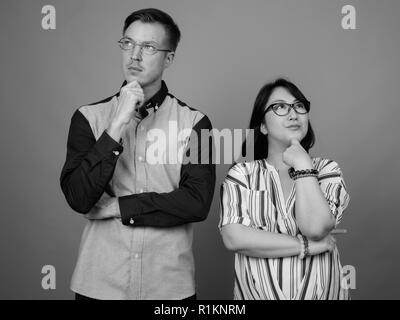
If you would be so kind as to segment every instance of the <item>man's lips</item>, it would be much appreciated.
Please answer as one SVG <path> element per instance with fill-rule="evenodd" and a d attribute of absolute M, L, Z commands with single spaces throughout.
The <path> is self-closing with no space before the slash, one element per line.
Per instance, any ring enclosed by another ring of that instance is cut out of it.
<path fill-rule="evenodd" d="M 143 71 L 143 69 L 137 66 L 130 66 L 129 65 L 128 70 L 133 71 L 139 72 Z"/>

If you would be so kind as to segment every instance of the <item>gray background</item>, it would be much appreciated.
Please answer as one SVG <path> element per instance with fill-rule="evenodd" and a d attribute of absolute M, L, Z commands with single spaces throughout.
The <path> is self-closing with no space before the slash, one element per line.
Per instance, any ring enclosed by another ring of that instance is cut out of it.
<path fill-rule="evenodd" d="M 356 269 L 356 289 L 351 291 L 353 299 L 400 299 L 398 267 L 400 260 L 398 245 L 400 240 L 397 186 L 399 179 L 398 109 L 400 74 L 399 1 L 282 0 L 156 1 L 107 1 L 103 0 L 79 1 L 4 1 L 0 3 L 1 20 L 1 121 L 0 130 L 2 171 L 0 241 L 1 254 L 0 299 L 72 299 L 69 283 L 76 259 L 85 219 L 68 208 L 60 189 L 58 179 L 65 157 L 67 133 L 72 112 L 81 105 L 97 101 L 116 92 L 123 80 L 119 52 L 116 42 L 120 37 L 124 18 L 134 10 L 147 7 L 157 7 L 170 13 L 181 28 L 183 36 L 174 64 L 165 74 L 169 89 L 182 100 L 206 113 L 216 128 L 245 128 L 248 124 L 253 102 L 260 86 L 282 74 L 295 82 L 312 102 L 312 122 L 318 139 L 311 153 L 336 160 L 342 167 L 351 197 L 350 205 L 344 216 L 342 224 L 349 232 L 338 239 L 343 265 L 353 265 Z M 219 187 L 228 167 L 221 165 L 218 169 L 218 178 L 214 202 L 208 220 L 196 225 L 194 250 L 196 256 L 198 293 L 199 299 L 231 299 L 233 283 L 233 255 L 224 248 L 217 228 Z M 57 30 L 44 31 L 41 27 L 41 7 L 52 3 L 57 11 Z M 341 25 L 341 7 L 347 4 L 355 5 L 357 14 L 357 30 L 342 30 Z M 54 265 L 57 272 L 57 289 L 45 291 L 41 287 L 41 267 L 48 264 Z"/>

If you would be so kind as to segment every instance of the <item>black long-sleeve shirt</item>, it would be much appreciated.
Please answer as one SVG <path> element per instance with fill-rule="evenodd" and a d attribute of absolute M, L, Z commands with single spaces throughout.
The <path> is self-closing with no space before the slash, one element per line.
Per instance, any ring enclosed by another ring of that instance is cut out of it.
<path fill-rule="evenodd" d="M 201 131 L 213 129 L 209 120 L 204 114 L 189 107 L 171 95 L 163 82 L 160 90 L 145 104 L 145 108 L 128 125 L 120 143 L 113 140 L 105 131 L 111 119 L 112 110 L 116 107 L 118 94 L 98 103 L 79 108 L 72 117 L 67 146 L 67 155 L 60 179 L 62 190 L 71 208 L 80 213 L 89 213 L 102 197 L 117 197 L 123 225 L 139 226 L 170 227 L 203 220 L 207 217 L 213 195 L 215 183 L 215 165 L 211 163 L 212 143 L 208 137 L 202 139 Z M 152 164 L 151 152 L 155 147 L 160 152 L 153 157 L 161 159 L 162 163 Z M 164 134 L 166 141 L 151 140 L 152 132 Z M 168 156 L 180 153 L 180 157 L 175 164 Z M 180 163 L 185 156 L 190 159 L 189 163 Z M 164 159 L 158 155 L 164 152 Z M 161 150 L 166 145 L 167 150 Z"/>

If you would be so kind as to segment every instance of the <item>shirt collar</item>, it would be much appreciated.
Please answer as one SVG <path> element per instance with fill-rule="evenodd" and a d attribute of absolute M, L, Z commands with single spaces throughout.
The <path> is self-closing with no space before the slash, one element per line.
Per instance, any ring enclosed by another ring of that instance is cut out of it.
<path fill-rule="evenodd" d="M 145 102 L 144 105 L 146 109 L 153 108 L 156 112 L 158 108 L 159 108 L 165 99 L 168 93 L 168 89 L 164 81 L 162 81 L 161 86 L 161 87 L 158 92 Z"/>

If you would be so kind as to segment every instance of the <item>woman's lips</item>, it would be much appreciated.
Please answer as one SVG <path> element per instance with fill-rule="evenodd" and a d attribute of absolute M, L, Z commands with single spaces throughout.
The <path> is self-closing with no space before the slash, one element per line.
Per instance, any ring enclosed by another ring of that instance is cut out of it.
<path fill-rule="evenodd" d="M 301 128 L 301 126 L 299 125 L 289 125 L 291 126 L 287 126 L 287 128 L 293 130 L 297 130 Z"/>

